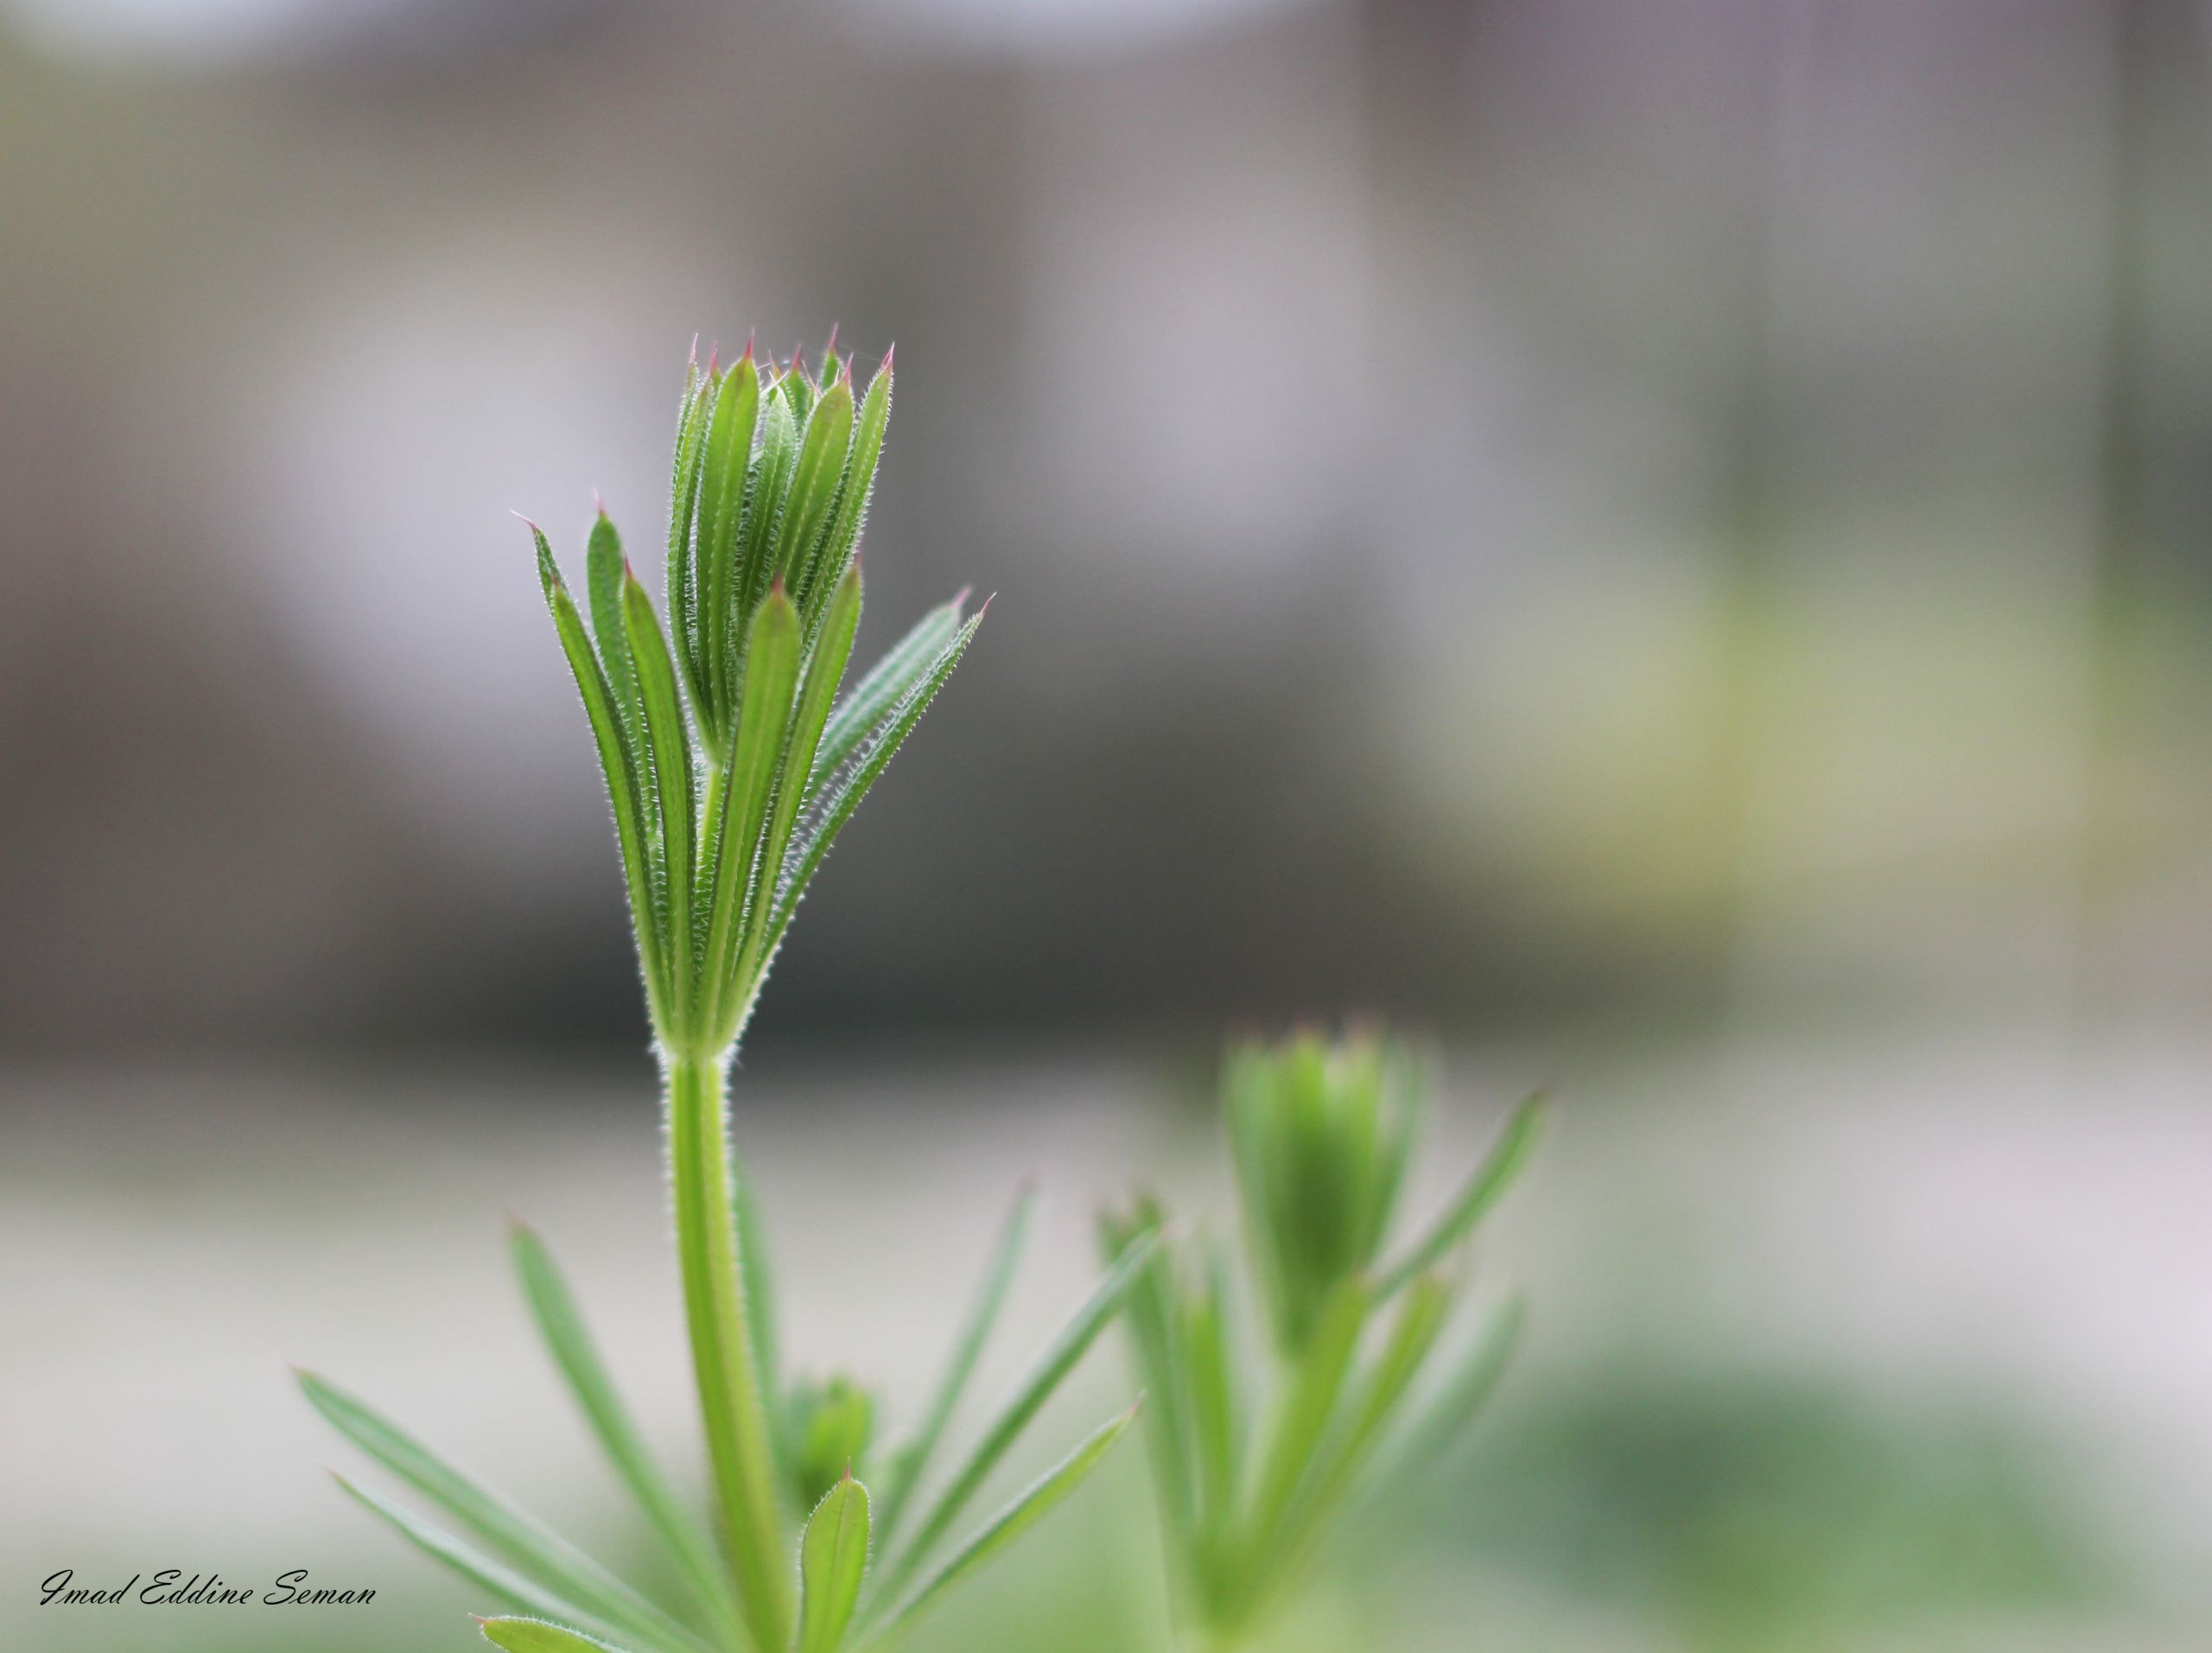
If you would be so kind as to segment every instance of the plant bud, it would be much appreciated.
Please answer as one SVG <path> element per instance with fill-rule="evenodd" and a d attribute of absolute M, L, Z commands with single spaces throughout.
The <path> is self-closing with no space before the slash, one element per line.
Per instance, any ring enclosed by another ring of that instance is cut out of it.
<path fill-rule="evenodd" d="M 823 1381 L 803 1378 L 793 1384 L 788 1401 L 793 1488 L 801 1509 L 811 1510 L 861 1459 L 873 1439 L 874 1405 L 870 1393 L 841 1373 Z"/>
<path fill-rule="evenodd" d="M 1305 1348 L 1322 1305 L 1341 1284 L 1374 1264 L 1395 1208 L 1416 1121 L 1423 1078 L 1421 1064 L 1402 1046 L 1370 1037 L 1351 1037 L 1332 1043 L 1306 1033 L 1272 1047 L 1249 1044 L 1230 1052 L 1223 1086 L 1242 1199 L 1278 1344 L 1288 1353 Z"/>

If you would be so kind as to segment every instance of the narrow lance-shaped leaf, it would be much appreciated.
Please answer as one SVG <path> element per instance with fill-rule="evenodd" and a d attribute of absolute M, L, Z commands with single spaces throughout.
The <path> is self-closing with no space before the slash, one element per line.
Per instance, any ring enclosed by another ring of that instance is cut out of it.
<path fill-rule="evenodd" d="M 585 1607 L 497 1562 L 408 1510 L 363 1487 L 334 1471 L 333 1478 L 344 1492 L 395 1529 L 413 1546 L 480 1589 L 530 1614 L 575 1623 L 600 1636 L 634 1642 L 646 1653 L 713 1653 L 704 1643 L 679 1627 L 668 1637 L 634 1635 L 617 1629 Z"/>
<path fill-rule="evenodd" d="M 1147 1433 L 1154 1464 L 1154 1477 L 1172 1541 L 1178 1552 L 1186 1551 L 1198 1537 L 1192 1408 L 1174 1258 L 1166 1244 L 1158 1243 L 1149 1261 L 1134 1280 L 1124 1307 L 1125 1321 L 1135 1342 L 1149 1400 Z M 1124 1256 L 1140 1237 L 1159 1237 L 1164 1219 L 1157 1200 L 1141 1195 L 1128 1217 L 1102 1216 L 1101 1236 L 1109 1262 Z"/>
<path fill-rule="evenodd" d="M 1261 1558 L 1275 1579 L 1294 1574 L 1326 1532 L 1328 1521 L 1338 1511 L 1434 1346 L 1451 1307 L 1451 1293 L 1434 1275 L 1419 1278 L 1407 1293 L 1389 1339 L 1354 1399 L 1351 1423 L 1334 1441 L 1287 1513 L 1269 1556 Z"/>
<path fill-rule="evenodd" d="M 731 1176 L 741 1270 L 746 1303 L 746 1319 L 762 1389 L 762 1402 L 779 1461 L 789 1461 L 788 1417 L 780 1379 L 779 1321 L 773 1270 L 770 1263 L 765 1219 L 749 1167 L 741 1156 L 733 1158 Z"/>
<path fill-rule="evenodd" d="M 1014 1441 L 1120 1309 L 1132 1285 L 1148 1262 L 1157 1243 L 1157 1235 L 1146 1235 L 1133 1243 L 1030 1371 L 935 1501 L 893 1570 L 892 1588 L 906 1583 L 918 1563 L 943 1538 Z"/>
<path fill-rule="evenodd" d="M 881 723 L 886 716 L 925 677 L 961 626 L 965 592 L 927 614 L 887 655 L 868 671 L 834 710 L 817 750 L 815 785 L 840 770 Z"/>
<path fill-rule="evenodd" d="M 778 588 L 762 603 L 750 626 L 741 713 L 724 793 L 711 915 L 702 975 L 709 988 L 716 1025 L 735 1014 L 738 1008 L 716 1002 L 714 995 L 728 994 L 741 999 L 747 985 L 730 980 L 741 937 L 741 920 L 764 820 L 791 717 L 798 664 L 798 634 L 796 612 Z"/>
<path fill-rule="evenodd" d="M 757 422 L 760 442 L 747 475 L 740 549 L 737 616 L 752 616 L 776 579 L 777 535 L 798 448 L 798 429 L 787 397 L 773 390 L 765 391 Z"/>
<path fill-rule="evenodd" d="M 1406 1294 L 1388 1342 L 1363 1382 L 1349 1431 L 1338 1445 L 1328 1474 L 1338 1487 L 1358 1472 L 1368 1449 L 1378 1440 L 1415 1380 L 1438 1338 L 1452 1306 L 1452 1293 L 1446 1285 L 1433 1275 L 1418 1278 Z"/>
<path fill-rule="evenodd" d="M 582 1552 L 499 1496 L 451 1467 L 372 1408 L 313 1374 L 302 1372 L 297 1378 L 304 1395 L 324 1417 L 369 1455 L 438 1504 L 526 1577 L 588 1611 L 607 1624 L 659 1646 L 686 1646 L 696 1641 L 679 1623 Z"/>
<path fill-rule="evenodd" d="M 1141 1405 L 1141 1402 L 1090 1436 L 1071 1453 L 1010 1503 L 982 1529 L 929 1575 L 885 1621 L 868 1643 L 871 1650 L 885 1648 L 940 1596 L 998 1554 L 1044 1517 L 1085 1479 L 1128 1427 Z"/>
<path fill-rule="evenodd" d="M 836 1653 L 856 1606 L 868 1559 L 870 1515 L 867 1489 L 848 1473 L 819 1503 L 808 1522 L 801 1543 L 801 1606 L 798 1653 Z"/>
<path fill-rule="evenodd" d="M 893 372 L 889 354 L 872 380 L 855 420 L 851 444 L 830 523 L 806 572 L 800 593 L 803 613 L 819 604 L 821 591 L 832 588 L 855 555 L 862 531 L 890 412 Z"/>
<path fill-rule="evenodd" d="M 1034 1188 L 1024 1186 L 1000 1231 L 979 1286 L 913 1436 L 893 1454 L 883 1483 L 880 1529 L 887 1544 L 898 1526 L 912 1491 L 927 1469 L 944 1429 L 964 1392 L 1010 1287 L 1027 1237 L 1035 1202 Z"/>
<path fill-rule="evenodd" d="M 1531 1154 L 1542 1120 L 1546 1098 L 1541 1090 L 1522 1102 L 1466 1184 L 1422 1239 L 1405 1256 L 1384 1270 L 1377 1285 L 1378 1296 L 1386 1299 L 1414 1277 L 1431 1268 L 1470 1232 L 1507 1190 Z"/>
<path fill-rule="evenodd" d="M 745 621 L 735 611 L 738 544 L 744 497 L 758 409 L 760 382 L 749 345 L 747 353 L 723 378 L 715 395 L 702 465 L 697 539 L 699 619 L 707 707 L 702 732 L 717 755 L 728 742 L 728 721 L 734 713 L 735 686 L 730 677 L 733 663 L 732 631 Z"/>
<path fill-rule="evenodd" d="M 1265 1558 L 1313 1465 L 1349 1372 L 1372 1300 L 1365 1281 L 1355 1276 L 1339 1283 L 1324 1301 L 1260 1463 L 1259 1478 L 1252 1498 L 1249 1555 Z"/>
<path fill-rule="evenodd" d="M 657 889 L 665 873 L 656 862 L 655 835 L 650 831 L 639 762 L 626 742 L 613 696 L 581 617 L 563 582 L 544 534 L 531 524 L 537 548 L 541 581 L 557 633 L 582 698 L 597 747 L 614 818 L 652 1020 L 657 1029 L 665 1029 L 668 985 Z"/>
<path fill-rule="evenodd" d="M 797 426 L 802 430 L 811 410 L 819 383 L 804 364 L 803 346 L 795 346 L 786 370 L 776 383 L 776 392 L 791 411 Z"/>
<path fill-rule="evenodd" d="M 1268 1104 L 1269 1078 L 1265 1054 L 1255 1046 L 1241 1045 L 1230 1050 L 1224 1069 L 1222 1094 L 1243 1219 L 1246 1249 L 1267 1313 L 1279 1323 L 1280 1309 L 1288 1289 L 1281 1260 L 1271 1240 L 1272 1167 L 1282 1156 L 1273 1148 L 1273 1115 Z"/>
<path fill-rule="evenodd" d="M 807 886 L 837 836 L 949 677 L 985 615 L 979 610 L 940 651 L 924 676 L 892 709 L 847 772 L 830 783 L 816 819 L 794 839 L 760 957 L 772 956 Z"/>
<path fill-rule="evenodd" d="M 1415 1473 L 1432 1465 L 1450 1448 L 1491 1396 L 1509 1364 L 1522 1332 L 1526 1313 L 1522 1300 L 1516 1294 L 1493 1308 L 1461 1352 L 1448 1376 L 1390 1450 L 1390 1462 L 1381 1478 L 1382 1485 L 1397 1475 Z"/>
<path fill-rule="evenodd" d="M 567 1628 L 539 1619 L 507 1617 L 479 1619 L 479 1627 L 486 1640 L 510 1653 L 626 1653 L 626 1650 Z"/>
<path fill-rule="evenodd" d="M 613 1384 L 563 1275 L 537 1233 L 518 1222 L 511 1227 L 511 1248 L 526 1300 L 545 1341 L 605 1452 L 677 1562 L 690 1591 L 728 1641 L 735 1639 L 741 1624 L 736 1602 L 707 1535 L 690 1516 L 655 1464 Z"/>
<path fill-rule="evenodd" d="M 766 831 L 760 847 L 747 906 L 746 939 L 739 967 L 740 980 L 750 979 L 765 968 L 769 924 L 786 847 L 802 804 L 804 785 L 811 772 L 815 753 L 853 645 L 861 606 L 861 576 L 857 565 L 849 569 L 830 606 L 793 710 L 785 750 L 778 765 Z M 734 1026 L 725 1029 L 726 1036 L 734 1037 Z"/>
<path fill-rule="evenodd" d="M 634 753 L 643 737 L 642 711 L 636 675 L 623 618 L 621 589 L 626 564 L 619 534 L 603 509 L 593 525 L 587 545 L 587 582 L 593 630 L 628 745 Z"/>
<path fill-rule="evenodd" d="M 788 588 L 804 601 L 804 580 L 820 537 L 828 524 L 845 468 L 854 418 L 854 402 L 849 379 L 842 376 L 820 395 L 804 421 L 804 432 L 779 532 L 778 566 Z"/>
<path fill-rule="evenodd" d="M 1229 1506 L 1240 1470 L 1242 1450 L 1237 1375 L 1229 1325 L 1226 1262 L 1217 1249 L 1207 1248 L 1200 1282 L 1184 1310 L 1185 1362 L 1199 1506 L 1210 1519 Z"/>
<path fill-rule="evenodd" d="M 698 625 L 694 535 L 708 416 L 715 390 L 710 382 L 702 381 L 694 357 L 687 370 L 685 389 L 680 409 L 671 477 L 666 594 L 688 687 L 696 705 L 703 700 L 703 663 Z"/>
<path fill-rule="evenodd" d="M 637 672 L 652 767 L 669 892 L 664 939 L 669 958 L 673 1017 L 679 1027 L 685 1022 L 691 993 L 692 931 L 684 893 L 691 889 L 695 798 L 690 746 L 672 660 L 650 599 L 635 578 L 626 574 L 623 592 L 625 625 Z"/>

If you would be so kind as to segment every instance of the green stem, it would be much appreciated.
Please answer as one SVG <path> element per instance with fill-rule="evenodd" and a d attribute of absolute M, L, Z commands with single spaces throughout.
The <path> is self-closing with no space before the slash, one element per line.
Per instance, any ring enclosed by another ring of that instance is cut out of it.
<path fill-rule="evenodd" d="M 792 1610 L 790 1573 L 760 1372 L 756 1370 L 739 1260 L 728 1136 L 725 1058 L 671 1052 L 664 1055 L 669 1116 L 671 1167 L 682 1279 L 697 1385 L 728 1558 L 740 1590 L 745 1616 L 759 1653 L 780 1653 L 789 1643 Z"/>

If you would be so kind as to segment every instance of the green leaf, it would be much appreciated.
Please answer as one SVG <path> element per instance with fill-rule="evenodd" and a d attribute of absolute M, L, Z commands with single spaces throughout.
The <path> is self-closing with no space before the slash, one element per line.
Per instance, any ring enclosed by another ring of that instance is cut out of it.
<path fill-rule="evenodd" d="M 769 941 L 768 927 L 785 855 L 812 769 L 816 750 L 852 648 L 861 606 L 861 577 L 857 566 L 849 570 L 827 610 L 821 634 L 813 648 L 790 723 L 785 748 L 778 764 L 766 834 L 760 847 L 747 902 L 747 938 L 739 968 L 740 980 L 752 979 L 765 965 Z"/>
<path fill-rule="evenodd" d="M 610 518 L 601 510 L 590 531 L 587 553 L 587 583 L 593 631 L 630 748 L 634 753 L 642 737 L 642 710 L 634 667 L 623 621 L 621 588 L 625 562 L 619 535 Z"/>
<path fill-rule="evenodd" d="M 298 1383 L 311 1404 L 343 1434 L 394 1473 L 439 1504 L 529 1580 L 576 1604 L 607 1626 L 659 1647 L 696 1647 L 697 1640 L 677 1621 L 594 1561 L 512 1504 L 450 1466 L 366 1405 L 312 1373 L 300 1372 Z"/>
<path fill-rule="evenodd" d="M 816 784 L 841 770 L 895 705 L 924 677 L 959 628 L 965 593 L 930 612 L 871 670 L 838 705 L 826 727 L 817 750 L 815 769 Z"/>
<path fill-rule="evenodd" d="M 798 666 L 799 642 L 797 613 L 779 588 L 772 590 L 750 623 L 742 709 L 723 794 L 713 906 L 703 963 L 712 1008 L 708 1026 L 717 1029 L 741 1014 L 742 1003 L 723 1004 L 715 995 L 728 994 L 741 1001 L 749 985 L 732 978 L 744 931 L 741 922 L 766 815 L 791 719 Z"/>
<path fill-rule="evenodd" d="M 779 1461 L 790 1460 L 787 1408 L 780 1383 L 779 1323 L 773 1273 L 768 1251 L 765 1220 L 749 1167 L 741 1156 L 733 1156 L 730 1168 L 740 1265 L 746 1306 L 746 1319 L 756 1371 L 760 1374 L 762 1406 Z"/>
<path fill-rule="evenodd" d="M 680 408 L 671 479 L 666 597 L 693 703 L 703 703 L 704 677 L 698 621 L 694 534 L 708 418 L 714 387 L 698 373 L 695 357 L 688 366 L 684 391 Z"/>
<path fill-rule="evenodd" d="M 552 1619 L 569 1619 L 589 1627 L 594 1633 L 620 1637 L 625 1633 L 585 1607 L 490 1559 L 407 1510 L 333 1472 L 333 1478 L 342 1490 L 419 1549 L 484 1591 L 532 1615 Z M 632 1637 L 647 1653 L 714 1653 L 702 1641 L 671 1624 L 672 1637 Z"/>
<path fill-rule="evenodd" d="M 1387 1343 L 1363 1382 L 1351 1428 L 1340 1444 L 1330 1474 L 1340 1483 L 1357 1472 L 1367 1449 L 1379 1438 L 1414 1381 L 1440 1334 L 1453 1302 L 1450 1288 L 1433 1275 L 1418 1278 L 1406 1294 Z"/>
<path fill-rule="evenodd" d="M 765 394 L 758 423 L 760 445 L 748 472 L 741 541 L 738 614 L 750 615 L 765 598 L 777 575 L 778 530 L 798 449 L 798 428 L 787 397 L 781 393 L 782 380 Z"/>
<path fill-rule="evenodd" d="M 842 377 L 821 393 L 805 418 L 804 432 L 779 532 L 778 567 L 788 588 L 802 600 L 818 540 L 829 523 L 846 466 L 854 418 L 854 402 L 849 379 Z"/>
<path fill-rule="evenodd" d="M 1530 1156 L 1545 1113 L 1546 1093 L 1541 1090 L 1529 1095 L 1517 1108 L 1465 1186 L 1429 1230 L 1406 1256 L 1383 1271 L 1377 1283 L 1377 1298 L 1388 1298 L 1416 1276 L 1433 1267 L 1472 1229 L 1505 1192 Z"/>
<path fill-rule="evenodd" d="M 822 1499 L 809 1520 L 801 1542 L 801 1608 L 798 1653 L 835 1653 L 853 1616 L 868 1564 L 870 1516 L 867 1489 L 849 1474 Z"/>
<path fill-rule="evenodd" d="M 1382 1478 L 1419 1472 L 1432 1466 L 1447 1452 L 1494 1391 L 1520 1338 L 1526 1319 L 1523 1301 L 1516 1294 L 1493 1307 L 1470 1339 L 1449 1374 L 1392 1450 L 1390 1467 Z"/>
<path fill-rule="evenodd" d="M 979 1286 L 915 1434 L 893 1454 L 885 1478 L 880 1529 L 887 1544 L 895 1530 L 915 1485 L 926 1472 L 942 1434 L 964 1392 L 1009 1290 L 1026 1240 L 1035 1203 L 1034 1188 L 1024 1186 L 1001 1230 Z"/>
<path fill-rule="evenodd" d="M 1323 1302 L 1261 1461 L 1259 1478 L 1251 1503 L 1252 1518 L 1247 1555 L 1253 1562 L 1264 1564 L 1313 1465 L 1347 1378 L 1372 1301 L 1367 1283 L 1356 1275 L 1339 1283 Z"/>
<path fill-rule="evenodd" d="M 791 411 L 797 427 L 803 431 L 817 393 L 817 382 L 803 362 L 803 346 L 795 346 L 788 366 L 775 385 L 777 393 Z"/>
<path fill-rule="evenodd" d="M 844 1373 L 833 1373 L 825 1378 L 805 1377 L 793 1383 L 785 1392 L 785 1402 L 789 1452 L 783 1455 L 788 1484 L 803 1508 L 811 1508 L 867 1456 L 874 1434 L 875 1397 L 862 1385 Z"/>
<path fill-rule="evenodd" d="M 760 957 L 772 957 L 807 886 L 835 841 L 951 672 L 985 616 L 981 611 L 961 627 L 932 660 L 928 670 L 886 715 L 848 769 L 839 776 L 825 779 L 815 820 L 794 838 Z"/>
<path fill-rule="evenodd" d="M 881 1647 L 908 1627 L 918 1616 L 945 1592 L 1000 1554 L 1070 1495 L 1095 1468 L 1134 1421 L 1141 1402 L 1093 1434 L 1066 1458 L 1020 1495 L 918 1586 L 871 1638 L 870 1648 Z"/>
<path fill-rule="evenodd" d="M 741 1626 L 737 1604 L 708 1535 L 689 1515 L 655 1464 L 614 1387 L 558 1266 L 534 1230 L 518 1222 L 511 1225 L 511 1249 L 526 1300 L 549 1348 L 607 1454 L 677 1562 L 692 1593 L 728 1640 L 736 1640 Z"/>
<path fill-rule="evenodd" d="M 1269 1554 L 1257 1558 L 1269 1582 L 1294 1575 L 1326 1530 L 1329 1520 L 1341 1507 L 1435 1344 L 1452 1303 L 1450 1290 L 1432 1275 L 1417 1279 L 1406 1294 L 1388 1343 L 1361 1383 L 1350 1426 L 1332 1442 L 1287 1514 Z"/>
<path fill-rule="evenodd" d="M 623 588 L 625 626 L 636 669 L 652 761 L 666 880 L 664 938 L 670 962 L 673 1018 L 680 1027 L 686 1020 L 691 990 L 692 929 L 687 898 L 692 881 L 695 796 L 691 751 L 672 659 L 650 599 L 639 582 L 626 574 Z"/>
<path fill-rule="evenodd" d="M 943 1538 L 1012 1445 L 1120 1309 L 1157 1244 L 1157 1236 L 1147 1235 L 1138 1239 L 1098 1284 L 1089 1299 L 1028 1373 L 935 1501 L 893 1569 L 893 1587 L 904 1583 L 919 1562 Z"/>
<path fill-rule="evenodd" d="M 625 1650 L 566 1628 L 538 1619 L 504 1617 L 478 1620 L 480 1628 L 486 1641 L 512 1653 L 625 1653 Z"/>
<path fill-rule="evenodd" d="M 668 981 L 656 887 L 664 875 L 649 822 L 639 760 L 626 741 L 610 689 L 579 614 L 563 582 L 544 534 L 531 524 L 545 598 L 588 714 L 613 814 L 652 1018 L 657 1031 L 665 1032 Z"/>
<path fill-rule="evenodd" d="M 802 610 L 819 600 L 819 591 L 833 588 L 854 556 L 861 535 L 889 416 L 893 375 L 888 357 L 871 382 L 855 423 L 851 445 L 831 520 L 815 561 L 810 563 L 801 592 Z"/>
<path fill-rule="evenodd" d="M 1177 1262 L 1168 1245 L 1160 1242 L 1132 1285 L 1123 1312 L 1149 1401 L 1147 1429 L 1155 1483 L 1172 1545 L 1178 1553 L 1189 1554 L 1199 1537 L 1195 1501 L 1192 1408 L 1184 1340 L 1185 1324 L 1179 1300 Z M 1160 1237 L 1166 1219 L 1156 1198 L 1140 1194 L 1128 1215 L 1102 1213 L 1099 1224 L 1102 1248 L 1109 1264 L 1125 1256 L 1141 1237 Z"/>
<path fill-rule="evenodd" d="M 746 615 L 736 612 L 735 575 L 741 523 L 758 410 L 760 380 L 749 348 L 747 354 L 723 378 L 715 396 L 702 465 L 697 541 L 699 620 L 708 713 L 702 718 L 712 749 L 721 752 L 728 739 L 727 722 L 734 710 L 735 686 L 730 680 L 733 628 L 744 626 Z"/>
<path fill-rule="evenodd" d="M 1199 1509 L 1207 1517 L 1217 1517 L 1230 1506 L 1240 1470 L 1243 1446 L 1239 1408 L 1240 1389 L 1227 1316 L 1227 1263 L 1218 1251 L 1209 1248 L 1199 1285 L 1184 1306 L 1182 1341 L 1190 1408 L 1192 1445 L 1196 1461 L 1196 1491 Z"/>

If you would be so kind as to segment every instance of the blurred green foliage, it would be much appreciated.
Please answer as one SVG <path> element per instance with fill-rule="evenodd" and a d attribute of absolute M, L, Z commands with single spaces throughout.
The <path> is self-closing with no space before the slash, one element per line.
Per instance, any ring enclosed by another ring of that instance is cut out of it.
<path fill-rule="evenodd" d="M 1970 1402 L 1925 1404 L 1877 1397 L 1825 1376 L 1621 1368 L 1525 1392 L 1429 1485 L 1413 1529 L 1433 1532 L 1449 1556 L 1478 1555 L 1485 1567 L 1522 1574 L 1560 1594 L 1668 1626 L 1702 1647 L 1818 1646 L 1831 1634 L 1983 1613 L 2111 1609 L 2128 1594 L 2125 1566 L 2044 1440 L 2017 1423 Z"/>

